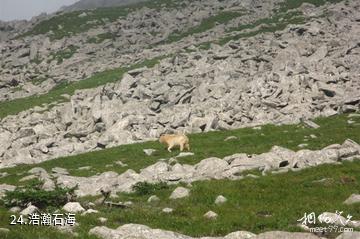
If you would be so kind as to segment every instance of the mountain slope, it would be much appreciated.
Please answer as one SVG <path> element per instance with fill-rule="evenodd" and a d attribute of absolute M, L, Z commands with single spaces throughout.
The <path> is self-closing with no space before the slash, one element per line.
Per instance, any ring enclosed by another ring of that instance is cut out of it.
<path fill-rule="evenodd" d="M 81 0 L 69 6 L 64 7 L 63 10 L 66 11 L 72 11 L 85 10 L 99 8 L 109 7 L 113 7 L 124 6 L 134 4 L 141 2 L 147 1 L 149 0 Z"/>

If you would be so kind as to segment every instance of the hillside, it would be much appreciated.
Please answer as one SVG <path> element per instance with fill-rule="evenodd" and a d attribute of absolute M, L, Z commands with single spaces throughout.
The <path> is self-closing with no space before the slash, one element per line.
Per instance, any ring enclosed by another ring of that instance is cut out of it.
<path fill-rule="evenodd" d="M 140 2 L 144 2 L 144 0 L 134 0 L 101 0 L 103 1 L 95 0 L 81 0 L 69 6 L 64 7 L 62 10 L 65 11 L 73 11 L 84 10 L 100 8 L 108 7 L 112 7 L 125 6 L 138 3 Z"/>
<path fill-rule="evenodd" d="M 0 238 L 130 238 L 139 239 L 162 238 L 255 238 L 357 238 L 360 232 L 359 189 L 360 127 L 360 38 L 360 2 L 355 0 L 283 0 L 260 1 L 210 0 L 188 1 L 161 0 L 133 2 L 109 0 L 101 1 L 83 0 L 66 9 L 51 15 L 38 16 L 30 21 L 0 22 Z M 21 225 L 9 227 L 9 217 L 25 209 L 51 213 L 76 211 L 77 226 L 54 227 Z M 310 233 L 312 226 L 329 226 L 319 221 L 313 225 L 302 225 L 297 221 L 307 213 L 323 214 L 320 218 L 333 216 L 338 210 L 353 217 L 347 224 L 356 232 Z M 169 153 L 157 140 L 161 133 L 187 133 L 190 139 L 191 151 L 180 153 L 177 149 Z M 62 207 L 69 201 L 80 202 L 76 205 Z"/>

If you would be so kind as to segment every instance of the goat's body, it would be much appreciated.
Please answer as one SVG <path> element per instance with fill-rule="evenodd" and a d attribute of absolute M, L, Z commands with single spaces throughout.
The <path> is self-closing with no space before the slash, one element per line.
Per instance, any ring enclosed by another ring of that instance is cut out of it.
<path fill-rule="evenodd" d="M 171 149 L 177 146 L 179 146 L 181 151 L 185 150 L 183 149 L 190 150 L 189 140 L 187 136 L 183 134 L 163 134 L 165 135 L 161 135 L 159 139 L 159 142 L 166 145 L 169 152 L 171 152 Z"/>

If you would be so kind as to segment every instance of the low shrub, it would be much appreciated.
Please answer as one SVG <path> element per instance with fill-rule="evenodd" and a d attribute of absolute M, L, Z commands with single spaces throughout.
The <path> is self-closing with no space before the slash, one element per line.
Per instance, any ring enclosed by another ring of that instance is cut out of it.
<path fill-rule="evenodd" d="M 14 191 L 7 191 L 4 196 L 2 200 L 3 200 L 5 206 L 10 207 L 17 206 L 22 207 L 26 207 L 30 203 L 35 206 L 39 208 L 54 207 L 59 207 L 65 204 L 74 197 L 74 192 L 77 187 L 69 188 L 63 188 L 56 186 L 54 190 L 50 191 L 45 191 L 47 190 L 42 189 L 42 182 L 38 180 L 33 180 L 26 185 L 17 187 Z"/>

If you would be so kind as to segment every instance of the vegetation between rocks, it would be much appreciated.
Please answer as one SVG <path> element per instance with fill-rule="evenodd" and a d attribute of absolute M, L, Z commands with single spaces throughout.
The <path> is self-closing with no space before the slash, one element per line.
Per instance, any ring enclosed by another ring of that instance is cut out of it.
<path fill-rule="evenodd" d="M 45 104 L 49 104 L 53 102 L 57 102 L 58 103 L 67 101 L 68 99 L 63 97 L 64 94 L 70 95 L 70 96 L 74 94 L 75 90 L 94 88 L 95 87 L 120 80 L 123 74 L 130 70 L 145 66 L 151 67 L 158 63 L 160 59 L 165 57 L 159 57 L 154 59 L 144 60 L 143 62 L 126 67 L 121 67 L 113 69 L 107 70 L 97 73 L 90 77 L 86 79 L 80 81 L 74 82 L 64 82 L 59 84 L 47 93 L 43 94 L 30 96 L 9 101 L 0 102 L 0 118 L 3 118 L 8 115 L 12 115 L 31 108 L 36 106 L 40 106 Z"/>

